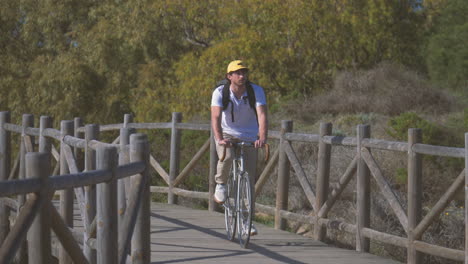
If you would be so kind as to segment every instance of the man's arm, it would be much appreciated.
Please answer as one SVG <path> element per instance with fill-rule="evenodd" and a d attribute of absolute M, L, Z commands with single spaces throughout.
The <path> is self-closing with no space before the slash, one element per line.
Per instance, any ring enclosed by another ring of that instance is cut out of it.
<path fill-rule="evenodd" d="M 268 132 L 268 125 L 267 110 L 267 106 L 265 105 L 261 105 L 257 107 L 256 108 L 258 118 L 259 128 L 259 139 L 255 141 L 255 146 L 256 148 L 263 147 L 267 140 Z"/>
<path fill-rule="evenodd" d="M 223 138 L 221 123 L 221 121 L 222 107 L 216 106 L 211 106 L 211 124 L 214 135 L 215 140 L 218 144 L 223 145 L 228 145 L 229 141 Z"/>

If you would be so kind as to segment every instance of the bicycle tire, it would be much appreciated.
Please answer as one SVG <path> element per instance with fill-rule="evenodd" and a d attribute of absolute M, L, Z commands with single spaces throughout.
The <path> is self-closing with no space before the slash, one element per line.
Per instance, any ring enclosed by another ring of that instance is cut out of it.
<path fill-rule="evenodd" d="M 237 219 L 237 223 L 238 237 L 239 243 L 242 248 L 246 248 L 249 244 L 252 221 L 252 192 L 250 180 L 248 173 L 244 171 L 244 173 L 238 175 L 237 205 L 238 206 Z"/>
<path fill-rule="evenodd" d="M 233 241 L 235 237 L 236 231 L 237 212 L 236 205 L 237 189 L 237 185 L 235 181 L 232 169 L 229 175 L 227 185 L 227 199 L 223 205 L 225 210 L 225 222 L 227 238 L 228 240 Z"/>

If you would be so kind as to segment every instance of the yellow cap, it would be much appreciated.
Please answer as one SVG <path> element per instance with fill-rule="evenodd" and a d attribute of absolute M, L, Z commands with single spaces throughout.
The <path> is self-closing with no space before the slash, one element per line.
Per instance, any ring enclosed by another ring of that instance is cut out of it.
<path fill-rule="evenodd" d="M 239 60 L 235 60 L 235 61 L 230 62 L 227 68 L 227 73 L 229 73 L 242 69 L 247 69 L 248 71 L 248 67 L 244 66 L 244 65 L 243 61 Z"/>

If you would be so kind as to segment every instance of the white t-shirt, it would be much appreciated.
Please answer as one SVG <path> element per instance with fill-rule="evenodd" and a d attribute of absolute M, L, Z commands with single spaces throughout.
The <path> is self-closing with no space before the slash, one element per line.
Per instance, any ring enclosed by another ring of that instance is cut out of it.
<path fill-rule="evenodd" d="M 230 99 L 233 103 L 229 103 L 227 108 L 223 112 L 222 110 L 221 125 L 223 132 L 244 141 L 256 141 L 258 134 L 258 124 L 254 110 L 250 106 L 247 95 L 247 91 L 246 90 L 240 100 L 236 97 L 231 90 L 230 92 Z M 256 100 L 256 107 L 263 105 L 266 105 L 266 98 L 262 87 L 252 84 Z M 216 106 L 223 107 L 222 100 L 222 96 L 223 84 L 214 90 L 212 97 L 211 106 Z M 232 120 L 231 111 L 234 106 L 233 112 L 234 118 L 234 123 Z"/>

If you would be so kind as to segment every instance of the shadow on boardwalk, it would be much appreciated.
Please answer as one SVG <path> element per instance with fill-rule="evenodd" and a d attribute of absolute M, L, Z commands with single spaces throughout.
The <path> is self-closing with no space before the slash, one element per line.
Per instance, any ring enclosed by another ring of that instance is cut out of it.
<path fill-rule="evenodd" d="M 301 264 L 305 263 L 362 264 L 372 263 L 379 264 L 396 264 L 397 262 L 368 254 L 363 254 L 350 250 L 335 248 L 314 240 L 287 232 L 273 229 L 260 224 L 256 224 L 259 235 L 252 238 L 248 249 L 241 249 L 237 241 L 231 242 L 226 239 L 224 227 L 224 215 L 219 213 L 192 209 L 179 206 L 152 203 L 151 223 L 152 227 L 151 236 L 152 263 L 252 263 L 256 264 L 271 263 L 288 263 Z"/>

